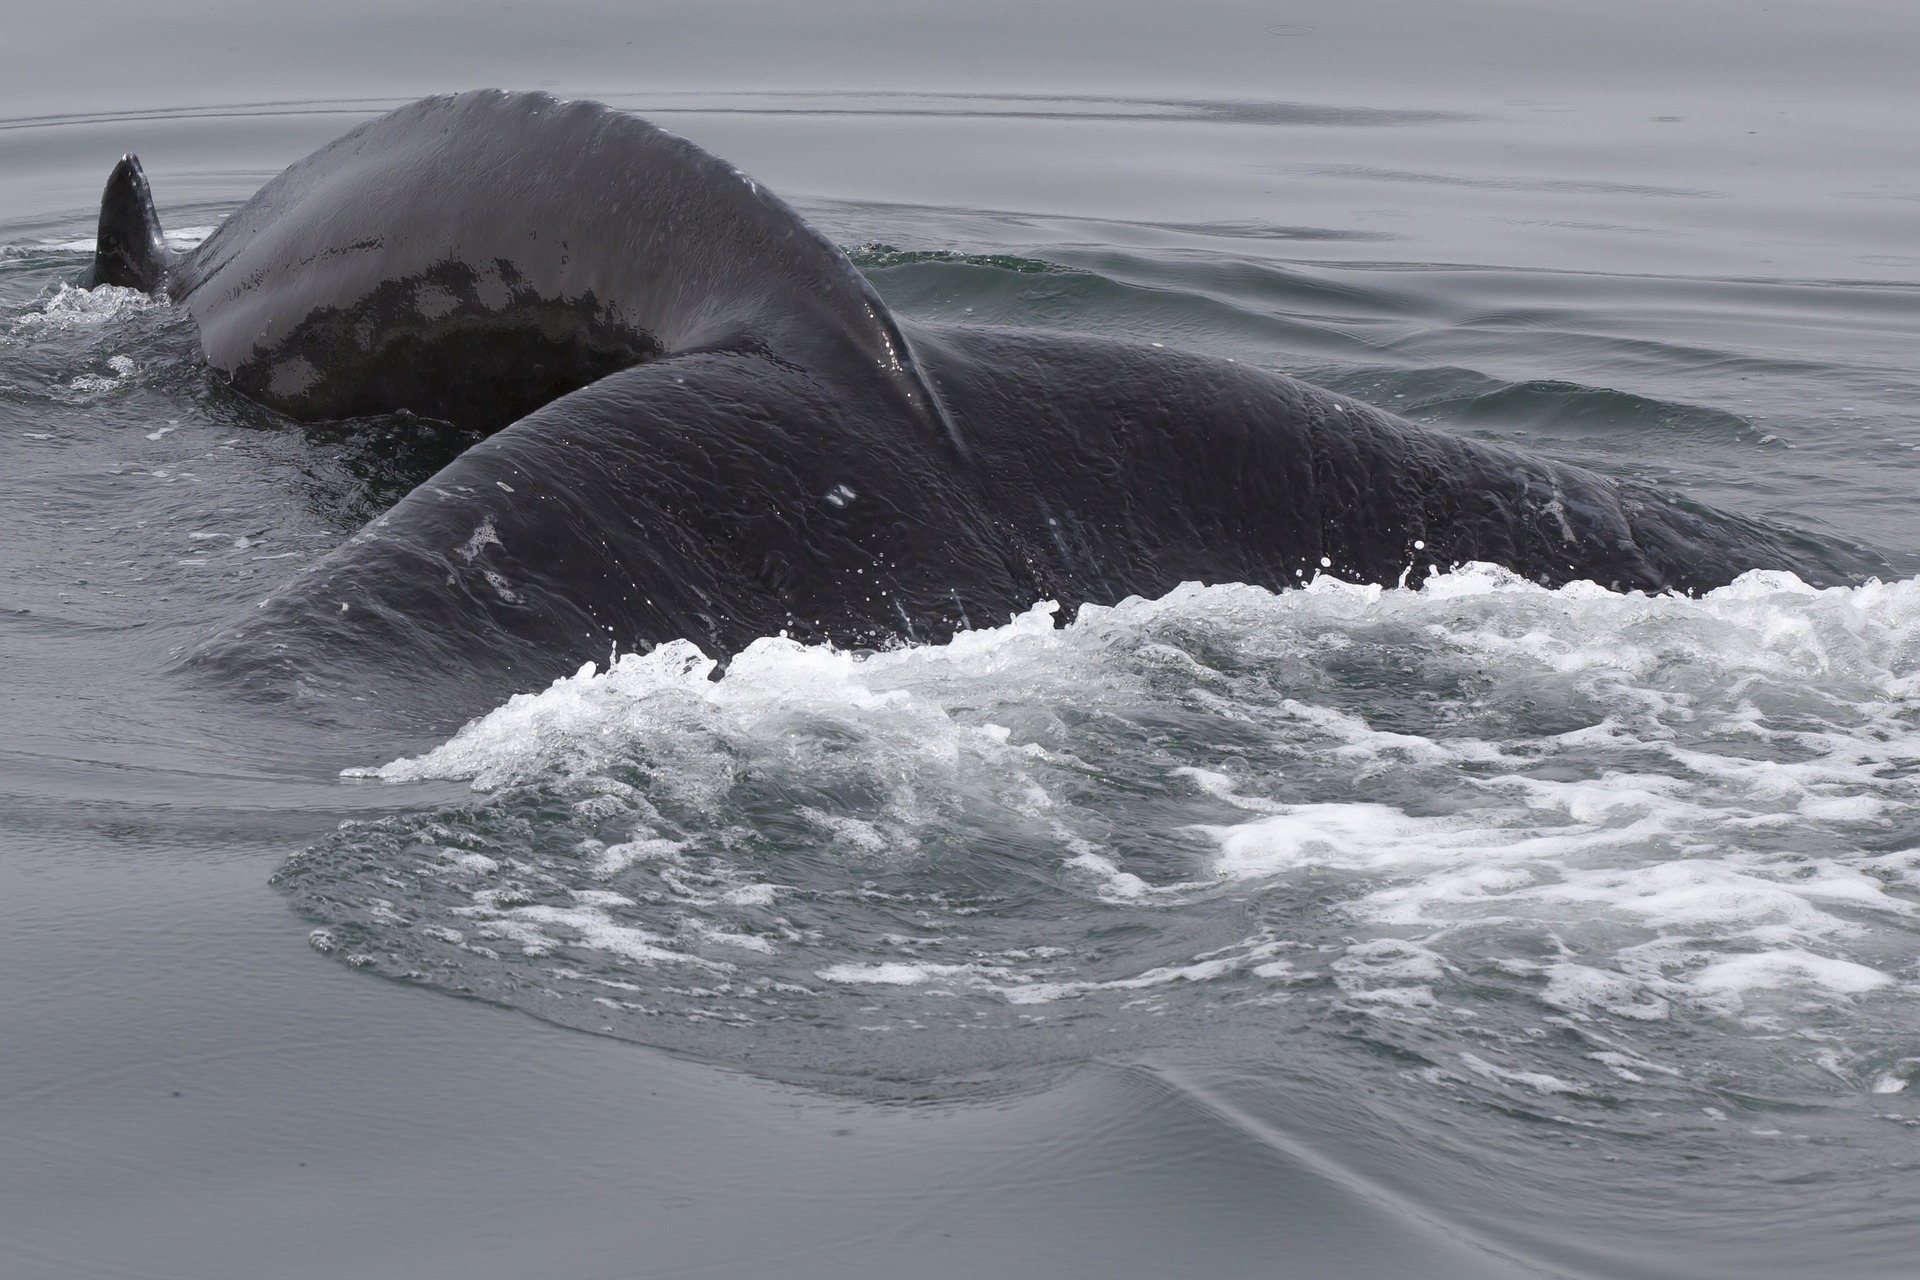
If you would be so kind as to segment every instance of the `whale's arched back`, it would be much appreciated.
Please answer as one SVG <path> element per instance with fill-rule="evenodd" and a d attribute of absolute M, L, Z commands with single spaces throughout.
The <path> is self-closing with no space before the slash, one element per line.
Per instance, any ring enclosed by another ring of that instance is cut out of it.
<path fill-rule="evenodd" d="M 860 647 L 941 639 L 1046 598 L 1071 607 L 1200 580 L 1291 586 L 1328 571 L 1358 581 L 1411 584 L 1460 561 L 1489 559 L 1546 586 L 1587 578 L 1617 590 L 1709 590 L 1752 568 L 1791 569 L 1813 583 L 1835 579 L 1767 533 L 1680 509 L 1579 468 L 1430 429 L 1300 382 L 1231 362 L 1091 337 L 898 323 L 842 253 L 775 196 L 692 144 L 603 105 L 486 91 L 422 101 L 365 124 L 273 179 L 190 255 L 169 259 L 136 164 L 124 160 L 103 208 L 102 263 L 144 285 L 154 278 L 197 322 L 204 351 L 245 392 L 296 417 L 321 418 L 405 408 L 496 431 L 194 652 L 187 665 L 261 695 L 434 716 L 481 708 L 609 652 L 686 638 L 723 655 L 766 635 Z"/>
<path fill-rule="evenodd" d="M 663 355 L 710 349 L 753 349 L 827 373 L 850 362 L 880 371 L 910 414 L 943 436 L 952 431 L 890 312 L 842 252 L 775 195 L 692 143 L 603 104 L 485 90 L 423 100 L 365 124 L 278 175 L 167 275 L 166 290 L 194 316 L 208 360 L 248 396 L 299 419 L 318 420 L 405 409 L 491 431 L 613 371 Z"/>

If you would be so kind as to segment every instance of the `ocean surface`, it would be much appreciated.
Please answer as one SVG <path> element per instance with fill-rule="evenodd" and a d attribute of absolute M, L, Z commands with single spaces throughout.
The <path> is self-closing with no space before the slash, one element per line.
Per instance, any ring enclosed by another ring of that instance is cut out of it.
<path fill-rule="evenodd" d="M 1920 10 L 1896 4 L 1357 4 L 379 4 L 334 0 L 310 6 L 94 4 L 0 19 L 0 1274 L 10 1277 L 511 1277 L 1890 1277 L 1914 1275 L 1920 1237 L 1920 164 L 1913 131 Z M 1471 565 L 1407 592 L 1325 579 L 1286 595 L 1220 582 L 1062 617 L 1050 603 L 940 645 L 855 655 L 764 638 L 725 669 L 684 643 L 569 672 L 462 727 L 320 726 L 182 680 L 180 654 L 404 494 L 436 465 L 391 421 L 300 428 L 235 397 L 204 370 L 186 318 L 132 291 L 79 288 L 106 171 L 138 151 L 175 244 L 191 245 L 278 170 L 367 117 L 423 94 L 488 84 L 598 98 L 642 114 L 735 162 L 817 222 L 906 316 L 1120 335 L 1278 368 L 1452 432 L 1531 448 L 1756 524 L 1859 579 L 1835 590 L 1759 572 L 1698 600 L 1539 587 Z"/>

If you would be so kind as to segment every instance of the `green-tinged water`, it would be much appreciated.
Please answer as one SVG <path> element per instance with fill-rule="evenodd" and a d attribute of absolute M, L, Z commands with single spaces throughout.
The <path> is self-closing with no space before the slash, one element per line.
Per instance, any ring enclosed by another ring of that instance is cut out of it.
<path fill-rule="evenodd" d="M 1920 35 L 1903 9 L 1411 9 L 996 10 L 942 16 L 883 7 L 634 15 L 609 7 L 448 12 L 335 4 L 279 18 L 207 5 L 134 28 L 23 23 L 0 76 L 0 979 L 0 1270 L 11 1276 L 597 1275 L 1905 1276 L 1920 1237 L 1920 725 L 1920 196 L 1904 77 Z M 853 656 L 766 638 L 715 679 L 685 645 L 618 657 L 448 733 L 306 723 L 179 679 L 177 655 L 404 494 L 462 446 L 379 421 L 296 429 L 214 384 L 183 315 L 128 291 L 79 290 L 100 181 L 123 149 L 142 153 L 168 229 L 190 244 L 282 166 L 388 104 L 483 82 L 596 96 L 645 114 L 737 163 L 814 218 L 906 316 L 1115 334 L 1282 369 L 1441 428 L 1541 451 L 1750 522 L 1871 580 L 1825 592 L 1761 574 L 1700 600 L 1544 590 L 1474 566 L 1407 593 L 1324 581 L 1285 596 L 1219 583 L 1056 621 L 1046 607 L 937 646 Z"/>

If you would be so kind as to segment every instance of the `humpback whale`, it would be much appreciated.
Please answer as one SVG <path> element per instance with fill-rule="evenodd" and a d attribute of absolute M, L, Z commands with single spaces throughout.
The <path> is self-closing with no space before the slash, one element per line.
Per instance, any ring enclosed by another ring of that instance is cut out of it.
<path fill-rule="evenodd" d="M 1232 361 L 1099 337 L 920 323 L 895 316 L 841 250 L 777 197 L 717 157 L 634 116 L 591 102 L 488 90 L 426 99 L 364 124 L 278 175 L 189 253 L 168 250 L 139 161 L 125 156 L 108 180 L 91 280 L 163 293 L 192 318 L 207 362 L 242 395 L 298 421 L 409 411 L 485 435 L 384 514 L 192 651 L 188 665 L 270 698 L 405 700 L 460 717 L 619 650 L 686 638 L 718 657 L 772 634 L 848 647 L 940 640 L 1052 598 L 1064 607 L 1160 594 L 1189 579 L 1290 588 L 1321 574 L 1401 586 L 1465 561 L 1492 561 L 1548 586 L 1586 579 L 1615 590 L 1702 592 L 1754 568 L 1787 568 L 1816 583 L 1832 575 L 1749 528 L 1682 509 L 1588 470 L 1418 425 L 1345 396 Z"/>

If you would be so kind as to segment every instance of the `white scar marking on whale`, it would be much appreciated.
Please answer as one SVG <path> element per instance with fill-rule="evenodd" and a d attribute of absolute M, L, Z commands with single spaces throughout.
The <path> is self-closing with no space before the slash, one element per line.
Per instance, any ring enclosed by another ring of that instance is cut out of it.
<path fill-rule="evenodd" d="M 274 370 L 270 382 L 270 389 L 275 396 L 289 398 L 303 393 L 320 381 L 320 372 L 311 362 L 303 358 L 295 358 L 282 364 Z"/>
<path fill-rule="evenodd" d="M 1556 489 L 1554 496 L 1542 509 L 1544 513 L 1552 515 L 1558 522 L 1564 541 L 1571 545 L 1577 541 L 1576 534 L 1567 518 L 1562 494 Z"/>
<path fill-rule="evenodd" d="M 511 587 L 507 580 L 500 574 L 492 570 L 485 570 L 484 574 L 485 578 L 503 600 L 509 603 L 519 603 L 521 598 Z"/>
<path fill-rule="evenodd" d="M 458 548 L 456 553 L 466 562 L 472 563 L 483 549 L 489 545 L 501 546 L 504 550 L 504 544 L 499 537 L 491 517 L 486 517 L 472 533 L 467 541 Z"/>
<path fill-rule="evenodd" d="M 428 320 L 439 320 L 453 313 L 460 306 L 458 297 L 442 286 L 424 282 L 415 289 L 415 306 L 419 313 Z"/>

